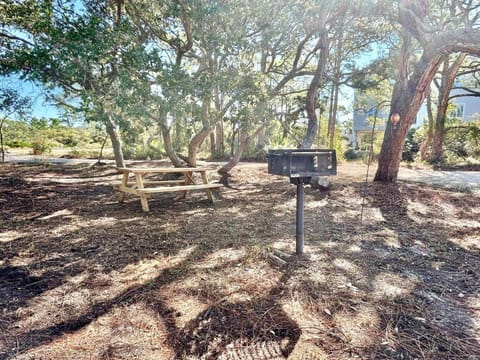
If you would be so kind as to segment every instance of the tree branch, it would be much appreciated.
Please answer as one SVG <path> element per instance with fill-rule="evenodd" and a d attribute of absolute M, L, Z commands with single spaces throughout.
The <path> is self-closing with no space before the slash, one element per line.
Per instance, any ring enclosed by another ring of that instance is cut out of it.
<path fill-rule="evenodd" d="M 0 37 L 3 37 L 8 39 L 13 40 L 19 41 L 23 43 L 33 47 L 34 45 L 35 44 L 31 42 L 26 39 L 13 35 L 4 32 L 0 32 Z"/>

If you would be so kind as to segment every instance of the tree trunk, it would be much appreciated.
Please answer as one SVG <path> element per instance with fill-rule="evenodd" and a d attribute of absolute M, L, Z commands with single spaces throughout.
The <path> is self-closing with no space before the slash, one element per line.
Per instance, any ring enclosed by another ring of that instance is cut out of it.
<path fill-rule="evenodd" d="M 448 58 L 444 60 L 441 75 L 441 82 L 439 90 L 437 114 L 432 136 L 433 136 L 431 156 L 430 163 L 441 163 L 443 159 L 443 142 L 445 130 L 445 121 L 447 117 L 447 112 L 450 93 L 455 81 L 456 75 L 467 54 L 460 54 L 451 65 Z"/>
<path fill-rule="evenodd" d="M 3 130 L 4 120 L 3 118 L 0 122 L 0 162 L 3 163 L 5 162 L 5 153 L 3 135 Z"/>
<path fill-rule="evenodd" d="M 426 94 L 426 90 L 434 77 L 443 59 L 443 54 L 438 54 L 432 55 L 431 51 L 425 51 L 416 66 L 409 80 L 408 75 L 408 58 L 410 55 L 410 39 L 405 35 L 402 50 L 402 55 L 400 59 L 400 72 L 396 83 L 393 89 L 390 115 L 387 124 L 382 145 L 378 163 L 378 168 L 374 180 L 386 182 L 395 182 L 397 178 L 404 144 L 406 135 L 414 121 Z M 394 127 L 390 120 L 392 114 L 400 114 L 400 122 Z"/>
<path fill-rule="evenodd" d="M 125 167 L 123 153 L 121 141 L 121 137 L 118 125 L 114 123 L 114 122 L 110 115 L 108 115 L 108 120 L 106 124 L 106 131 L 109 136 L 111 141 L 115 159 L 116 167 Z"/>
<path fill-rule="evenodd" d="M 216 143 L 215 154 L 215 158 L 220 159 L 224 158 L 225 145 L 224 144 L 224 137 L 223 120 L 220 120 L 216 125 Z"/>
<path fill-rule="evenodd" d="M 238 135 L 239 131 L 240 131 L 239 128 L 235 128 L 235 124 L 233 124 L 232 127 L 232 133 L 230 147 L 230 157 L 233 157 L 235 154 L 235 140 Z"/>
<path fill-rule="evenodd" d="M 320 51 L 319 58 L 317 64 L 316 70 L 308 89 L 306 101 L 306 108 L 308 120 L 307 130 L 301 146 L 301 148 L 308 149 L 313 145 L 318 129 L 318 121 L 316 113 L 316 108 L 318 88 L 324 82 L 324 78 L 325 69 L 328 57 L 329 41 L 327 30 L 323 30 L 317 43 L 317 47 Z"/>
<path fill-rule="evenodd" d="M 257 144 L 255 150 L 256 153 L 259 153 L 263 151 L 265 147 L 266 143 L 266 139 L 265 128 L 257 134 Z"/>
<path fill-rule="evenodd" d="M 419 149 L 422 162 L 423 161 L 427 161 L 431 158 L 429 154 L 433 137 L 433 132 L 434 122 L 432 105 L 431 90 L 430 85 L 427 90 L 426 101 L 426 105 L 428 121 L 428 126 L 426 138 L 423 141 Z"/>
<path fill-rule="evenodd" d="M 210 158 L 211 160 L 215 159 L 216 155 L 216 148 L 217 148 L 216 144 L 216 140 L 215 136 L 217 134 L 212 131 L 212 132 L 210 132 Z"/>
<path fill-rule="evenodd" d="M 205 139 L 206 139 L 213 129 L 209 126 L 204 126 L 191 140 L 188 147 L 188 165 L 192 167 L 196 167 L 196 156 L 198 148 L 199 148 Z"/>
<path fill-rule="evenodd" d="M 337 73 L 334 80 L 332 84 L 333 90 L 333 95 L 331 111 L 331 116 L 329 117 L 328 132 L 328 137 L 329 141 L 328 144 L 330 149 L 333 149 L 335 144 L 335 133 L 337 116 L 339 91 L 338 78 L 339 74 Z"/>
<path fill-rule="evenodd" d="M 217 117 L 215 127 L 215 136 L 214 134 L 215 141 L 215 145 L 213 149 L 212 157 L 216 159 L 222 159 L 224 156 L 225 147 L 224 142 L 224 123 L 223 118 L 224 112 L 222 109 L 224 108 L 223 103 L 223 99 L 221 95 L 221 91 L 217 88 L 214 95 L 214 103 L 217 114 L 221 115 Z"/>
<path fill-rule="evenodd" d="M 214 128 L 209 124 L 208 119 L 210 113 L 209 108 L 210 110 L 210 99 L 207 95 L 207 97 L 203 99 L 202 108 L 201 118 L 203 126 L 201 130 L 190 140 L 188 147 L 188 165 L 192 167 L 196 167 L 196 157 L 197 151 L 203 142 L 210 134 Z"/>
<path fill-rule="evenodd" d="M 103 151 L 105 147 L 107 139 L 107 136 L 105 136 L 103 141 L 102 142 L 101 148 L 99 152 L 98 157 L 97 164 L 100 164 L 103 158 Z"/>
<path fill-rule="evenodd" d="M 335 48 L 334 75 L 332 83 L 332 105 L 330 111 L 329 121 L 328 126 L 328 144 L 330 149 L 333 149 L 335 144 L 335 133 L 338 109 L 339 87 L 340 76 L 342 60 L 343 40 L 343 35 L 341 30 Z"/>
<path fill-rule="evenodd" d="M 243 153 L 250 143 L 252 139 L 256 137 L 263 130 L 267 124 L 265 123 L 260 126 L 260 127 L 256 129 L 254 133 L 248 136 L 248 132 L 242 132 L 239 135 L 240 139 L 239 146 L 231 160 L 217 171 L 222 177 L 222 182 L 226 182 L 228 176 L 228 172 L 236 166 L 239 162 Z"/>
<path fill-rule="evenodd" d="M 439 104 L 437 112 L 436 120 L 434 124 L 432 139 L 431 146 L 432 144 L 431 152 L 431 156 L 429 160 L 430 163 L 441 163 L 443 159 L 443 143 L 445 124 L 446 116 L 446 112 L 448 104 Z"/>
<path fill-rule="evenodd" d="M 400 72 L 393 90 L 391 114 L 397 113 L 402 117 L 396 129 L 393 129 L 391 122 L 388 122 L 379 160 L 379 165 L 374 180 L 391 182 L 396 180 L 399 171 L 400 159 L 406 134 L 412 123 L 423 101 L 428 87 L 445 57 L 454 53 L 467 53 L 476 56 L 480 56 L 480 31 L 469 23 L 470 16 L 477 11 L 476 7 L 464 7 L 459 4 L 463 2 L 452 2 L 451 13 L 458 12 L 465 22 L 463 27 L 454 30 L 446 27 L 439 31 L 431 31 L 429 26 L 428 7 L 423 8 L 422 13 L 417 13 L 416 1 L 400 1 L 398 21 L 403 28 L 401 35 L 403 40 L 400 57 L 397 66 Z M 412 36 L 416 38 L 421 46 L 422 55 L 419 59 L 415 53 L 414 47 L 411 42 Z M 456 22 L 456 15 L 444 20 Z M 478 20 L 474 15 L 472 21 Z"/>
<path fill-rule="evenodd" d="M 167 155 L 172 163 L 176 167 L 182 167 L 183 164 L 181 159 L 178 156 L 173 147 L 172 142 L 170 131 L 167 121 L 167 114 L 164 110 L 160 110 L 157 121 L 161 129 L 164 146 Z"/>

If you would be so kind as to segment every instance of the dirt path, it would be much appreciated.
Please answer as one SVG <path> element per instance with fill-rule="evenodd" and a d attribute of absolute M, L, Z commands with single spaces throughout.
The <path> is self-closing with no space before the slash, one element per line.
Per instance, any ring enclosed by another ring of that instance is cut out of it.
<path fill-rule="evenodd" d="M 426 169 L 415 169 L 401 168 L 399 175 L 399 180 L 413 182 L 426 183 L 432 185 L 439 186 L 451 189 L 463 191 L 480 191 L 480 172 L 468 171 L 437 171 Z"/>

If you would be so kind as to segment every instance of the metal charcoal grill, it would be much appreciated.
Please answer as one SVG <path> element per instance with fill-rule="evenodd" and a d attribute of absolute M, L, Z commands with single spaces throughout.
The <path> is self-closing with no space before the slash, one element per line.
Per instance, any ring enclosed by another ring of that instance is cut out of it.
<path fill-rule="evenodd" d="M 296 253 L 299 257 L 303 254 L 304 236 L 304 184 L 310 184 L 312 177 L 320 176 L 329 176 L 336 175 L 336 171 L 337 167 L 335 150 L 317 149 L 300 149 L 296 150 L 290 149 L 277 149 L 270 150 L 267 156 L 268 160 L 268 173 L 278 175 L 289 177 L 291 183 L 297 185 L 296 230 Z"/>

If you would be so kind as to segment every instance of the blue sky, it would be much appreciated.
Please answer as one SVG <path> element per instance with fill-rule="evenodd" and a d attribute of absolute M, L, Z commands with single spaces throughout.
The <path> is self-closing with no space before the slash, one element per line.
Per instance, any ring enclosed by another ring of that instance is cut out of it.
<path fill-rule="evenodd" d="M 2 87 L 7 87 L 12 88 L 18 90 L 21 95 L 30 98 L 32 104 L 32 108 L 31 115 L 37 118 L 52 118 L 59 117 L 60 113 L 57 107 L 52 104 L 48 102 L 44 95 L 45 92 L 42 86 L 40 86 L 30 81 L 21 80 L 16 76 L 10 76 L 6 77 L 1 77 Z"/>

